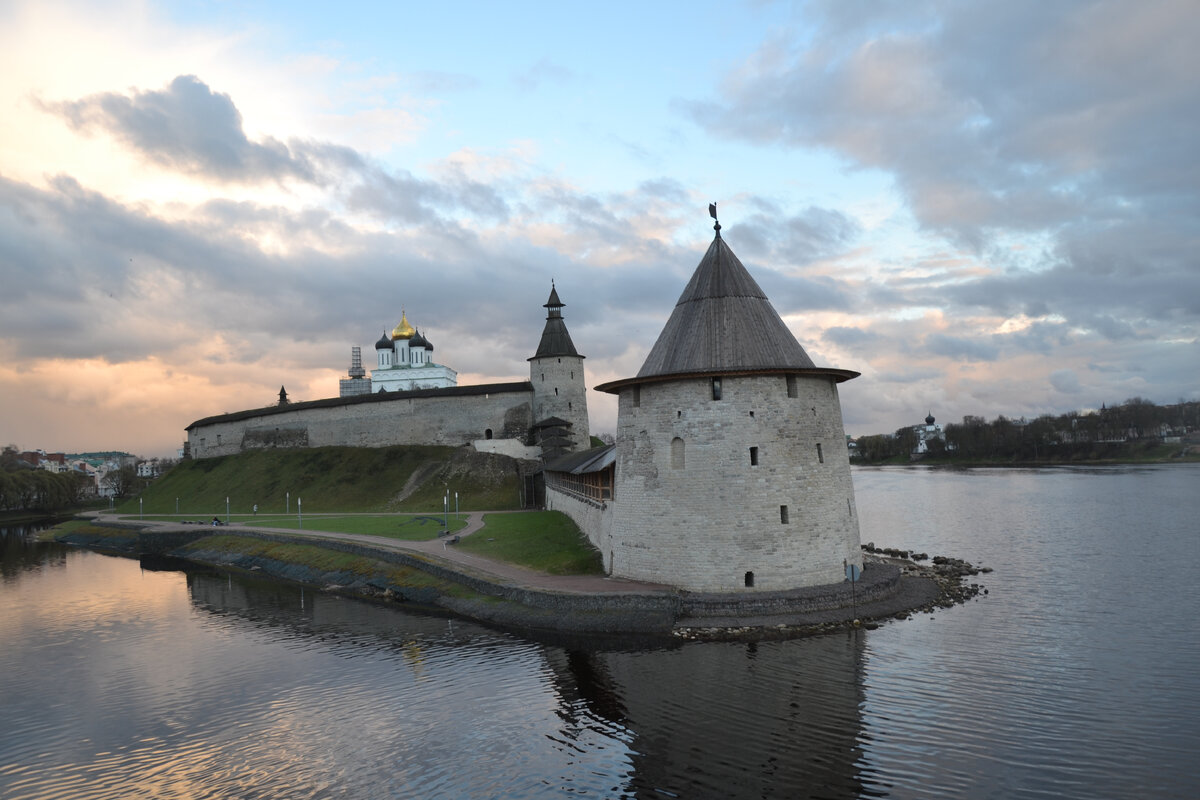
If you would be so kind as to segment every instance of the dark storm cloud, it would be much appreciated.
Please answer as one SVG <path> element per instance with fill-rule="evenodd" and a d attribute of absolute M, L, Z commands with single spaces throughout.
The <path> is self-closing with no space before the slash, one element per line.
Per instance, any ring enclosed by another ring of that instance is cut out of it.
<path fill-rule="evenodd" d="M 1200 314 L 1196 220 L 1200 214 L 1200 161 L 1194 154 L 1200 135 L 1200 16 L 1190 0 L 1163 0 L 1145 3 L 816 3 L 807 8 L 817 14 L 815 31 L 765 42 L 752 60 L 726 78 L 719 102 L 691 104 L 690 116 L 712 133 L 746 141 L 828 149 L 858 166 L 883 169 L 892 174 L 919 222 L 986 256 L 990 262 L 1029 275 L 967 279 L 947 288 L 944 299 L 1012 313 L 1045 309 L 1074 321 L 1150 318 L 1184 321 L 1192 337 Z M 1046 251 L 1010 251 L 1004 238 L 1041 236 L 1050 243 Z M 1128 328 L 1098 325 L 1106 336 L 1129 336 Z"/>

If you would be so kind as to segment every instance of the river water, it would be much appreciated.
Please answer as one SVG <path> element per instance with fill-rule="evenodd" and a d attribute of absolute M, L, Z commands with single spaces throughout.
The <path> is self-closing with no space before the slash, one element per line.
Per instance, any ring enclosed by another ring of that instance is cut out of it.
<path fill-rule="evenodd" d="M 209 573 L 153 570 L 134 561 L 32 542 L 18 530 L 5 532 L 0 563 L 0 797 L 9 798 L 686 798 L 1194 798 L 1200 789 L 1200 588 L 1200 464 L 1157 467 L 1000 470 L 855 469 L 854 477 L 864 541 L 960 557 L 996 570 L 977 579 L 988 592 L 968 604 L 867 630 L 785 642 L 684 644 L 673 647 L 531 639 L 452 619 L 413 614 L 282 585 Z"/>

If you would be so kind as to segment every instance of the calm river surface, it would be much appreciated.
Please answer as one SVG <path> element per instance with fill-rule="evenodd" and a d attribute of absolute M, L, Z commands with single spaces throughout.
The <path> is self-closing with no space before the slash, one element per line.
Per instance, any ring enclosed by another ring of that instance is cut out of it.
<path fill-rule="evenodd" d="M 280 585 L 211 574 L 145 570 L 135 561 L 29 542 L 19 530 L 5 533 L 0 568 L 0 797 L 7 798 L 635 798 L 1195 798 L 1200 786 L 1200 464 L 1157 467 L 1020 470 L 855 469 L 854 476 L 864 541 L 961 557 L 996 571 L 979 579 L 989 593 L 966 605 L 865 631 L 776 643 L 703 643 L 657 648 L 530 640 L 457 620 L 411 614 Z"/>

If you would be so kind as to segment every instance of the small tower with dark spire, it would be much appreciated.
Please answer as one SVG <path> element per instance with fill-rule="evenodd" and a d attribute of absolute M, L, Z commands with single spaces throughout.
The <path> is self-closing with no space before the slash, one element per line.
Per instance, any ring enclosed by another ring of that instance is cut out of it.
<path fill-rule="evenodd" d="M 546 305 L 547 316 L 540 341 L 534 356 L 528 359 L 534 395 L 533 400 L 534 441 L 543 447 L 543 457 L 551 458 L 561 453 L 586 449 L 589 445 L 590 435 L 583 361 L 585 357 L 576 350 L 562 316 L 563 304 L 552 281 L 552 289 Z"/>

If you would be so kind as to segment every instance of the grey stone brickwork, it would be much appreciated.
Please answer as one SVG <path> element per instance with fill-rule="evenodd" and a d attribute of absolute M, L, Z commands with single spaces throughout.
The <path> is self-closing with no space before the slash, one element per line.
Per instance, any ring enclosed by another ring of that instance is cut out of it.
<path fill-rule="evenodd" d="M 832 376 L 761 374 L 721 377 L 721 399 L 713 399 L 711 377 L 682 378 L 623 387 L 619 395 L 616 474 L 611 523 L 596 527 L 594 537 L 614 575 L 674 585 L 693 592 L 773 591 L 840 582 L 844 577 L 843 560 L 861 566 L 859 532 L 837 388 Z"/>
<path fill-rule="evenodd" d="M 378 447 L 412 444 L 424 444 L 457 446 L 488 438 L 525 440 L 532 424 L 533 390 L 526 382 L 379 394 L 299 403 L 205 418 L 188 427 L 188 444 L 193 458 L 216 457 L 260 448 L 340 446 Z"/>
<path fill-rule="evenodd" d="M 560 355 L 530 358 L 530 379 L 534 392 L 533 418 L 536 423 L 551 417 L 558 417 L 571 423 L 571 435 L 574 440 L 574 449 L 583 450 L 589 447 L 589 423 L 584 375 L 584 358 L 580 356 Z"/>

